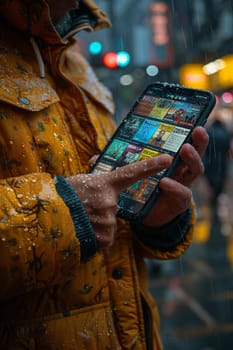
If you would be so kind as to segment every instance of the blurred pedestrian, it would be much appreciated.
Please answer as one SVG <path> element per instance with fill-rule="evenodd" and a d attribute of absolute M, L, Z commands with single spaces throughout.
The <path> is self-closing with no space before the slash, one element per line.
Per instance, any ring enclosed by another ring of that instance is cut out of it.
<path fill-rule="evenodd" d="M 205 168 L 204 176 L 205 176 L 210 186 L 211 192 L 210 204 L 215 214 L 216 213 L 217 207 L 217 203 L 219 196 L 223 193 L 228 171 L 228 163 L 231 139 L 231 136 L 227 128 L 224 123 L 217 116 L 211 125 L 207 128 L 207 132 L 209 136 L 209 142 L 203 161 Z"/>
<path fill-rule="evenodd" d="M 170 165 L 171 157 L 165 155 L 128 165 L 103 174 L 88 174 L 90 160 L 103 149 L 116 127 L 112 117 L 114 110 L 110 93 L 97 79 L 92 69 L 77 50 L 74 35 L 83 29 L 90 31 L 108 27 L 110 23 L 105 13 L 91 0 L 0 0 L 0 196 L 1 200 L 0 213 L 0 350 L 72 350 L 123 349 L 158 350 L 162 348 L 159 333 L 159 323 L 157 309 L 148 291 L 144 262 L 144 258 L 159 259 L 177 258 L 191 245 L 195 215 L 190 188 L 193 182 L 203 171 L 201 159 L 209 139 L 203 127 L 196 128 L 192 135 L 192 145 L 186 143 L 181 150 L 181 163 L 172 179 L 164 178 L 161 182 L 161 196 L 144 221 L 135 224 L 117 218 L 117 206 L 119 192 L 141 179 L 162 170 Z"/>

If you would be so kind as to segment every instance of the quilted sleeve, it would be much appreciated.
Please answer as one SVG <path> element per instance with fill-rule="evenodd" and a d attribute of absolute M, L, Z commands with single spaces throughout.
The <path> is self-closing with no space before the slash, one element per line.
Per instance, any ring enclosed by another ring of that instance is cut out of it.
<path fill-rule="evenodd" d="M 80 243 L 76 236 L 74 226 L 69 209 L 58 194 L 55 187 L 53 180 L 49 174 L 39 173 L 30 175 L 0 180 L 0 196 L 1 200 L 0 213 L 0 278 L 1 282 L 0 295 L 0 299 L 14 295 L 50 284 L 56 283 L 61 279 L 64 281 L 70 279 L 78 270 L 80 263 Z"/>

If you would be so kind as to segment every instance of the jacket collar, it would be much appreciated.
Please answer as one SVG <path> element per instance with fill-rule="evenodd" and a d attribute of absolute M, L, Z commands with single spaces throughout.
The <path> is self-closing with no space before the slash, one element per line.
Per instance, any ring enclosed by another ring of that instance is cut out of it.
<path fill-rule="evenodd" d="M 0 0 L 0 15 L 13 27 L 27 35 L 29 37 L 34 37 L 45 45 L 55 45 L 66 44 L 69 38 L 82 29 L 91 31 L 100 29 L 111 25 L 107 15 L 91 0 L 82 0 L 80 3 L 80 8 L 72 11 L 70 15 L 70 23 L 67 29 L 64 33 L 59 34 L 54 24 L 51 19 L 49 8 L 49 6 L 46 0 Z"/>

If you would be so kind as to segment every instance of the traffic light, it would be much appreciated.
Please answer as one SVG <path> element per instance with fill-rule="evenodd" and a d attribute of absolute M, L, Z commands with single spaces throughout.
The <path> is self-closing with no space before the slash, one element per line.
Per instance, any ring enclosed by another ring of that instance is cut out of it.
<path fill-rule="evenodd" d="M 102 43 L 98 41 L 94 41 L 90 43 L 88 49 L 89 49 L 89 53 L 92 55 L 97 55 L 101 53 L 102 49 Z"/>
<path fill-rule="evenodd" d="M 125 67 L 129 65 L 131 57 L 130 59 L 130 57 L 129 53 L 125 51 L 119 51 L 117 54 L 117 62 L 119 67 Z"/>
<path fill-rule="evenodd" d="M 103 53 L 103 46 L 101 42 L 99 41 L 93 41 L 89 43 L 88 47 L 88 51 L 90 55 L 90 61 L 93 66 L 97 68 L 98 67 L 99 68 L 104 67 L 110 69 L 123 68 L 128 66 L 131 60 L 130 54 L 126 51 L 120 50 L 122 51 L 108 51 Z"/>
<path fill-rule="evenodd" d="M 117 53 L 115 52 L 108 52 L 103 55 L 103 62 L 104 66 L 110 69 L 114 69 L 118 67 L 117 58 Z"/>
<path fill-rule="evenodd" d="M 112 51 L 105 53 L 103 56 L 103 63 L 105 67 L 111 69 L 115 69 L 119 67 L 122 68 L 128 66 L 131 60 L 130 55 L 127 51 L 121 51 L 117 52 Z"/>
<path fill-rule="evenodd" d="M 102 59 L 103 55 L 102 50 L 103 52 L 103 46 L 101 42 L 99 41 L 91 41 L 88 46 L 89 57 L 91 65 L 95 68 L 98 68 L 102 66 L 103 64 Z"/>

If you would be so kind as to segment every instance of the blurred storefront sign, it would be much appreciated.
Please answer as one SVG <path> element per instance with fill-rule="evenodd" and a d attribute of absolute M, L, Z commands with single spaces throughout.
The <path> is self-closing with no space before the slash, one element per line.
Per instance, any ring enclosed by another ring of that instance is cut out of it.
<path fill-rule="evenodd" d="M 233 55 L 229 55 L 222 57 L 223 64 L 223 68 L 216 72 L 217 76 L 217 83 L 224 88 L 233 87 Z"/>
<path fill-rule="evenodd" d="M 208 76 L 204 73 L 202 64 L 186 64 L 181 67 L 180 72 L 180 83 L 183 85 L 193 88 L 205 89 L 209 89 L 210 87 Z"/>
<path fill-rule="evenodd" d="M 174 62 L 174 53 L 172 39 L 171 28 L 172 26 L 171 9 L 170 5 L 168 1 L 157 1 L 149 4 L 149 13 L 150 17 L 149 22 L 151 27 L 152 37 L 153 50 L 152 57 L 153 64 L 154 64 L 161 68 L 168 68 L 172 66 Z"/>
<path fill-rule="evenodd" d="M 179 76 L 180 83 L 189 87 L 205 89 L 210 89 L 216 92 L 225 90 L 229 89 L 233 89 L 233 55 L 227 55 L 212 61 L 204 65 L 200 64 L 187 64 L 183 65 L 180 69 Z"/>

